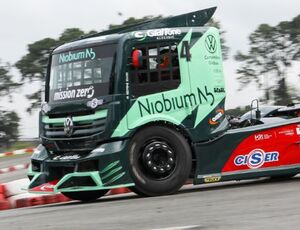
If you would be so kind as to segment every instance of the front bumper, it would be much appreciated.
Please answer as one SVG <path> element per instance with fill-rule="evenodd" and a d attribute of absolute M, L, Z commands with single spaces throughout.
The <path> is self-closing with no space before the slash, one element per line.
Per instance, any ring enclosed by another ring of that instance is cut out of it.
<path fill-rule="evenodd" d="M 36 152 L 32 156 L 32 163 L 27 176 L 31 179 L 28 189 L 29 192 L 36 193 L 48 193 L 69 192 L 86 191 L 117 188 L 134 186 L 128 170 L 128 156 L 127 152 L 128 140 L 122 140 L 124 141 L 119 141 L 103 144 L 86 155 L 75 154 L 69 155 L 52 156 L 43 146 L 39 146 Z"/>

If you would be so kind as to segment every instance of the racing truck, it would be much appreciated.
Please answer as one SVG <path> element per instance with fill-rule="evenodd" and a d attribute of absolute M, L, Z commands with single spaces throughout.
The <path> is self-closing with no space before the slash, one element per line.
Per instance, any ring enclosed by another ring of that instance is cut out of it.
<path fill-rule="evenodd" d="M 188 180 L 196 184 L 277 176 L 293 176 L 300 172 L 300 117 L 266 124 L 250 125 L 246 127 L 232 128 L 225 115 L 225 89 L 220 38 L 217 28 L 205 26 L 217 8 L 210 8 L 181 15 L 151 20 L 133 25 L 101 32 L 59 46 L 51 52 L 45 82 L 45 101 L 42 105 L 39 117 L 39 134 L 41 142 L 32 156 L 28 176 L 30 180 L 28 191 L 34 193 L 61 193 L 70 198 L 83 201 L 94 200 L 105 195 L 110 189 L 127 187 L 138 195 L 145 196 L 155 196 L 176 193 Z"/>

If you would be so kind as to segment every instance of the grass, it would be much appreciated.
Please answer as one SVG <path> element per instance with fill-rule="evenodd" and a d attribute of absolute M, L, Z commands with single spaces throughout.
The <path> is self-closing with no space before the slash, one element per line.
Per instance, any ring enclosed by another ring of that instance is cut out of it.
<path fill-rule="evenodd" d="M 6 149 L 3 151 L 1 152 L 8 152 L 21 149 L 29 148 L 33 148 L 37 146 L 37 144 L 33 142 L 15 142 L 10 148 Z"/>

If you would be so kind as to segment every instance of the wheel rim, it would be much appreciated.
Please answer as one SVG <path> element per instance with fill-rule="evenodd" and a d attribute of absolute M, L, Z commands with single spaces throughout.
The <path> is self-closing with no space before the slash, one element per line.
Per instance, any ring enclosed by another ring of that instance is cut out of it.
<path fill-rule="evenodd" d="M 166 178 L 170 176 L 174 171 L 176 167 L 176 154 L 174 150 L 164 141 L 154 140 L 152 140 L 146 144 L 144 148 L 141 152 L 142 152 L 140 161 L 141 165 L 141 169 L 144 173 L 147 176 L 152 179 L 159 180 L 165 179 Z"/>

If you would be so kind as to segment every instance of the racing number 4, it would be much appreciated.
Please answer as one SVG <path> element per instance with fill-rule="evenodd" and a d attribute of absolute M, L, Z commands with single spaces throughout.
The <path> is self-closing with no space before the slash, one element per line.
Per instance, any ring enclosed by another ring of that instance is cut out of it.
<path fill-rule="evenodd" d="M 180 54 L 180 58 L 186 58 L 186 62 L 187 61 L 189 62 L 191 59 L 190 46 L 188 41 L 183 41 L 183 42 Z"/>

